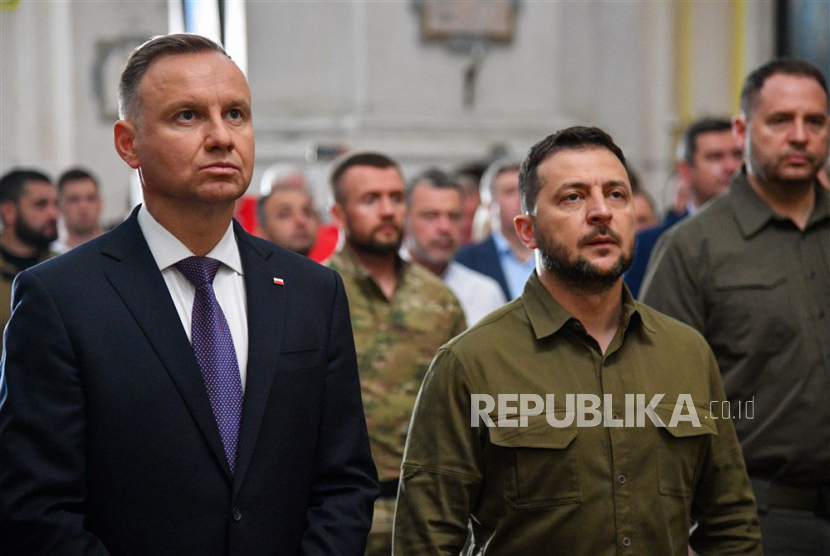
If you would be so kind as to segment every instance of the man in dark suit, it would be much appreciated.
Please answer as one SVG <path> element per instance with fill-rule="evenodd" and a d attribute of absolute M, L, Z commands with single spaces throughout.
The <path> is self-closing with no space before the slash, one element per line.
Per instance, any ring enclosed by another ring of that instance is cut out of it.
<path fill-rule="evenodd" d="M 703 118 L 693 123 L 685 130 L 677 149 L 677 171 L 680 178 L 688 187 L 690 198 L 682 213 L 671 211 L 661 224 L 638 232 L 636 238 L 636 253 L 631 266 L 624 276 L 624 280 L 634 296 L 638 296 L 650 257 L 655 245 L 664 232 L 681 220 L 718 195 L 726 191 L 733 176 L 742 163 L 743 156 L 739 146 L 732 134 L 732 124 L 729 118 Z"/>
<path fill-rule="evenodd" d="M 114 125 L 116 151 L 140 175 L 145 203 L 120 227 L 60 257 L 22 273 L 16 281 L 0 385 L 0 541 L 4 554 L 363 554 L 377 490 L 376 473 L 370 455 L 345 292 L 339 275 L 288 251 L 248 235 L 232 218 L 234 202 L 249 185 L 255 155 L 249 89 L 244 75 L 217 44 L 195 35 L 172 35 L 151 40 L 133 53 L 122 75 L 120 87 L 121 120 Z"/>
<path fill-rule="evenodd" d="M 508 300 L 519 297 L 534 266 L 532 251 L 526 248 L 516 234 L 512 220 L 521 213 L 519 194 L 519 170 L 520 162 L 505 159 L 497 161 L 490 165 L 481 180 L 481 190 L 483 203 L 489 206 L 491 234 L 481 243 L 462 248 L 456 257 L 456 261 L 497 281 Z"/>

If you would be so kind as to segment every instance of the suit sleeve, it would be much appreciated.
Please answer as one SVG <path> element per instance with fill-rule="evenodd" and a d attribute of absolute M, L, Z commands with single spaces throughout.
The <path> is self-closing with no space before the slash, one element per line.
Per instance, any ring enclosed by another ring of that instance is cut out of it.
<path fill-rule="evenodd" d="M 640 299 L 644 303 L 691 326 L 704 335 L 705 325 L 705 307 L 702 285 L 702 277 L 707 265 L 703 243 L 700 239 L 692 245 L 684 245 L 681 235 L 675 233 L 678 229 L 673 229 L 660 238 L 650 258 L 640 293 Z"/>
<path fill-rule="evenodd" d="M 732 419 L 716 418 L 717 436 L 713 436 L 702 467 L 691 510 L 692 518 L 699 522 L 690 539 L 690 546 L 700 555 L 762 554 L 760 531 L 755 501 Z M 709 373 L 711 388 L 711 399 L 721 401 L 726 399 L 715 357 L 710 350 L 709 355 Z"/>
<path fill-rule="evenodd" d="M 85 428 L 86 424 L 83 379 L 60 314 L 50 294 L 34 272 L 28 271 L 18 274 L 13 287 L 13 312 L 4 335 L 4 356 L 0 366 L 0 516 L 0 541 L 4 554 L 27 554 L 105 555 L 107 551 L 99 540 L 84 528 L 84 509 L 86 494 Z"/>
<path fill-rule="evenodd" d="M 469 384 L 463 365 L 447 346 L 441 348 L 426 375 L 417 399 L 411 422 L 406 444 L 394 520 L 393 554 L 397 556 L 428 555 L 458 555 L 464 546 L 467 536 L 467 526 L 470 514 L 476 503 L 483 478 L 481 459 L 481 428 L 471 426 L 471 393 L 475 391 Z"/>
<path fill-rule="evenodd" d="M 335 292 L 328 338 L 326 388 L 315 464 L 314 479 L 307 514 L 307 528 L 303 536 L 301 554 L 363 555 L 372 519 L 374 501 L 379 493 L 376 470 L 371 454 L 361 396 L 354 342 L 345 290 L 340 276 L 335 273 Z"/>

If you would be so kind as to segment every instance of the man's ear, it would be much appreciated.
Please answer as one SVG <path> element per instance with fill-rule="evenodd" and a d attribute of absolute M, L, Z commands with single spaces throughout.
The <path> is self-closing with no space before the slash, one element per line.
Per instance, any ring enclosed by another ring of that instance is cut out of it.
<path fill-rule="evenodd" d="M 0 220 L 5 228 L 13 228 L 15 224 L 17 213 L 15 202 L 11 200 L 0 202 Z"/>
<path fill-rule="evenodd" d="M 345 219 L 344 210 L 341 204 L 335 201 L 331 207 L 331 213 L 334 221 L 340 229 L 345 229 Z"/>
<path fill-rule="evenodd" d="M 533 220 L 530 215 L 520 214 L 514 218 L 513 222 L 517 235 L 525 246 L 530 249 L 534 249 L 539 248 L 533 233 Z"/>
<path fill-rule="evenodd" d="M 114 125 L 114 142 L 115 148 L 120 157 L 133 169 L 137 169 L 140 165 L 135 147 L 137 130 L 133 122 L 125 120 L 118 120 Z"/>
<path fill-rule="evenodd" d="M 676 167 L 677 173 L 681 180 L 686 184 L 691 183 L 692 175 L 691 177 L 692 168 L 691 164 L 687 160 L 682 160 L 677 162 Z"/>
<path fill-rule="evenodd" d="M 732 135 L 741 151 L 744 151 L 747 128 L 747 121 L 745 116 L 742 114 L 737 116 L 733 117 L 732 124 Z"/>

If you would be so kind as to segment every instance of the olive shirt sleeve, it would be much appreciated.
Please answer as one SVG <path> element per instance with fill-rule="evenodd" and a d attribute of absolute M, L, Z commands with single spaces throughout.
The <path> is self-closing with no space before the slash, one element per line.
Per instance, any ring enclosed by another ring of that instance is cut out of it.
<path fill-rule="evenodd" d="M 468 326 L 463 310 L 456 297 L 455 303 L 458 309 L 454 311 L 455 315 L 454 318 L 455 324 L 453 328 L 452 337 L 457 336 L 466 330 Z"/>
<path fill-rule="evenodd" d="M 451 349 L 445 346 L 439 350 L 426 375 L 416 402 L 407 439 L 395 514 L 393 550 L 394 555 L 460 554 L 467 537 L 467 521 L 476 501 L 483 476 L 481 465 L 481 429 L 470 426 L 470 395 L 473 391 L 463 366 Z"/>
<path fill-rule="evenodd" d="M 706 410 L 703 418 L 715 419 L 717 435 L 712 437 L 704 458 L 698 483 L 692 500 L 691 517 L 699 523 L 690 540 L 690 546 L 700 555 L 762 554 L 760 532 L 755 501 L 732 420 Z M 715 403 L 726 400 L 719 369 L 713 353 L 709 349 L 709 379 L 711 398 Z"/>

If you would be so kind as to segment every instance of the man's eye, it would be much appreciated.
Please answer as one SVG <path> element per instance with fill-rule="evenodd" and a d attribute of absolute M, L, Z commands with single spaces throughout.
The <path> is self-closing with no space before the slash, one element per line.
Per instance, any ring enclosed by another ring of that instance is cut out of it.
<path fill-rule="evenodd" d="M 236 120 L 236 119 L 240 119 L 244 116 L 242 116 L 242 112 L 238 109 L 231 109 L 228 113 L 229 118 Z"/>
<path fill-rule="evenodd" d="M 186 110 L 181 112 L 177 115 L 177 119 L 184 121 L 191 121 L 196 118 L 195 117 L 195 113 L 190 110 Z"/>
<path fill-rule="evenodd" d="M 563 200 L 568 201 L 576 201 L 579 199 L 579 195 L 575 193 L 573 193 L 566 196 L 565 196 Z"/>

